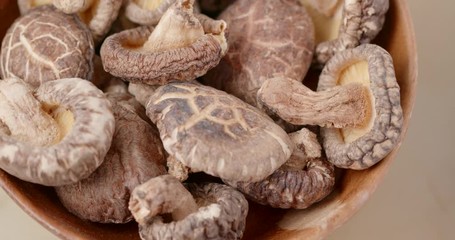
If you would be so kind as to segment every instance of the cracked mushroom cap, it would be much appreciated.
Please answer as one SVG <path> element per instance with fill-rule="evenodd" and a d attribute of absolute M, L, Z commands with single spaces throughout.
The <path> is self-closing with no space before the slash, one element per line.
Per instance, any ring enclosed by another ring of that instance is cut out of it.
<path fill-rule="evenodd" d="M 150 98 L 146 107 L 148 116 L 157 126 L 166 151 L 194 172 L 202 171 L 214 176 L 236 181 L 260 181 L 277 169 L 290 157 L 292 150 L 292 144 L 287 134 L 266 115 L 257 109 L 226 93 L 203 85 L 185 82 L 173 82 L 158 88 Z"/>
<path fill-rule="evenodd" d="M 334 166 L 321 157 L 321 148 L 315 134 L 306 129 L 301 130 L 290 134 L 291 138 L 297 146 L 289 160 L 272 174 L 262 181 L 254 182 L 244 182 L 224 181 L 245 194 L 247 198 L 263 205 L 268 205 L 275 208 L 285 208 L 304 209 L 321 200 L 333 191 L 335 182 L 335 175 Z"/>
<path fill-rule="evenodd" d="M 125 31 L 112 35 L 105 40 L 101 49 L 101 55 L 105 70 L 113 75 L 134 83 L 143 83 L 151 85 L 161 85 L 173 80 L 189 81 L 203 75 L 217 64 L 228 48 L 224 34 L 226 24 L 222 21 L 201 22 L 198 18 L 193 15 L 193 6 L 194 0 L 177 0 L 165 13 L 156 27 L 141 27 Z"/>
<path fill-rule="evenodd" d="M 305 8 L 296 1 L 292 0 L 279 1 L 275 0 L 251 1 L 242 0 L 236 1 L 225 10 L 218 18 L 226 21 L 228 27 L 227 32 L 227 37 L 229 45 L 229 50 L 217 66 L 203 77 L 204 84 L 212 86 L 235 96 L 254 106 L 259 107 L 257 100 L 257 92 L 265 80 L 278 75 L 295 79 L 299 82 L 303 80 L 311 64 L 314 46 L 314 28 L 310 17 L 306 12 Z"/>
<path fill-rule="evenodd" d="M 56 187 L 57 194 L 61 202 L 68 210 L 82 219 L 104 223 L 125 223 L 133 219 L 128 207 L 129 198 L 134 188 L 152 178 L 166 173 L 164 151 L 157 129 L 139 115 L 145 115 L 145 109 L 129 94 L 107 94 L 112 105 L 115 119 L 115 130 L 111 146 L 101 166 L 87 178 L 73 184 Z"/>
<path fill-rule="evenodd" d="M 2 44 L 0 56 L 0 73 L 3 78 L 18 78 L 22 79 L 34 87 L 37 87 L 44 82 L 64 78 L 80 78 L 90 80 L 93 73 L 93 65 L 92 61 L 94 53 L 93 41 L 90 32 L 77 16 L 73 15 L 68 15 L 56 10 L 53 6 L 46 5 L 38 7 L 29 12 L 25 15 L 17 19 L 9 29 L 4 38 Z"/>
<path fill-rule="evenodd" d="M 361 126 L 340 129 L 330 128 L 321 128 L 321 133 L 328 160 L 336 166 L 341 168 L 360 169 L 368 168 L 384 158 L 396 145 L 400 135 L 403 121 L 402 110 L 400 103 L 400 88 L 396 80 L 393 61 L 389 53 L 377 45 L 366 44 L 353 49 L 338 53 L 328 62 L 320 76 L 318 87 L 318 91 L 323 91 L 339 85 L 345 85 L 354 82 L 360 83 L 368 88 L 369 104 L 367 119 Z"/>
<path fill-rule="evenodd" d="M 316 34 L 316 39 L 315 62 L 322 65 L 326 63 L 332 56 L 338 52 L 356 47 L 361 44 L 368 43 L 373 40 L 382 28 L 385 20 L 385 16 L 389 8 L 389 0 L 300 0 L 301 3 L 306 6 L 315 24 Z"/>
<path fill-rule="evenodd" d="M 102 92 L 89 82 L 81 79 L 72 78 L 45 82 L 38 89 L 33 90 L 20 79 L 7 79 L 0 81 L 0 119 L 4 130 L 0 136 L 0 168 L 13 175 L 23 180 L 49 186 L 56 186 L 73 183 L 87 177 L 103 162 L 104 158 L 110 147 L 114 130 L 114 117 L 111 109 L 111 105 Z"/>
<path fill-rule="evenodd" d="M 243 236 L 248 210 L 248 203 L 241 193 L 228 186 L 214 183 L 196 184 L 186 184 L 188 190 L 176 179 L 169 175 L 166 175 L 154 178 L 136 188 L 133 192 L 130 202 L 129 207 L 133 215 L 139 224 L 139 231 L 142 239 L 239 239 Z M 165 221 L 157 214 L 172 213 L 172 221 Z"/>
<path fill-rule="evenodd" d="M 142 25 L 148 25 L 155 26 L 160 20 L 163 15 L 166 11 L 172 4 L 176 2 L 176 0 L 129 0 L 126 6 L 125 10 L 125 14 L 128 19 L 135 23 Z"/>

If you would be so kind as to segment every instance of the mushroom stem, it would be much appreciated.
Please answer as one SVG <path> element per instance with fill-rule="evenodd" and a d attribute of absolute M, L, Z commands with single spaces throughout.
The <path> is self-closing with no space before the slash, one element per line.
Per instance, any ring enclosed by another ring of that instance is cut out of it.
<path fill-rule="evenodd" d="M 369 102 L 368 89 L 359 83 L 350 83 L 343 86 L 334 87 L 325 91 L 315 92 L 311 90 L 299 82 L 288 78 L 277 77 L 266 81 L 262 86 L 258 92 L 258 99 L 268 108 L 290 123 L 298 125 L 318 125 L 322 127 L 331 127 L 340 128 L 361 126 L 367 122 L 367 112 L 369 108 Z"/>
<path fill-rule="evenodd" d="M 15 139 L 23 142 L 27 142 L 39 146 L 48 146 L 54 144 L 60 137 L 60 131 L 58 123 L 52 118 L 52 116 L 45 112 L 40 102 L 34 97 L 33 92 L 22 80 L 10 78 L 0 81 L 0 121 L 3 122 L 3 133 L 10 133 L 9 135 Z"/>
<path fill-rule="evenodd" d="M 153 10 L 159 7 L 163 1 L 164 0 L 133 0 L 134 4 L 135 3 L 141 8 L 149 10 Z"/>
<path fill-rule="evenodd" d="M 194 0 L 178 0 L 165 12 L 155 29 L 149 37 L 146 43 L 144 43 L 143 48 L 150 51 L 161 51 L 180 48 L 188 46 L 195 42 L 204 35 L 204 30 L 200 22 L 193 14 L 193 8 Z"/>
<path fill-rule="evenodd" d="M 318 141 L 316 134 L 305 128 L 302 128 L 301 130 L 288 134 L 291 140 L 295 144 L 294 150 L 289 160 L 283 165 L 295 169 L 303 169 L 308 163 L 308 159 L 315 159 L 321 157 L 321 152 L 322 148 Z"/>
<path fill-rule="evenodd" d="M 170 155 L 167 159 L 168 173 L 171 175 L 175 177 L 181 182 L 185 181 L 188 177 L 189 172 L 189 168 L 182 164 L 180 161 L 176 160 L 174 156 Z"/>
<path fill-rule="evenodd" d="M 198 206 L 190 192 L 184 187 L 182 183 L 174 177 L 170 175 L 165 175 L 153 178 L 143 184 L 136 187 L 133 191 L 129 204 L 129 208 L 137 222 L 141 225 L 145 225 L 154 217 L 160 214 L 171 213 L 173 220 L 178 221 L 183 219 L 190 214 L 195 212 L 198 210 Z"/>
<path fill-rule="evenodd" d="M 71 14 L 85 11 L 86 10 L 93 4 L 94 0 L 53 0 L 53 3 L 56 8 L 67 14 Z"/>

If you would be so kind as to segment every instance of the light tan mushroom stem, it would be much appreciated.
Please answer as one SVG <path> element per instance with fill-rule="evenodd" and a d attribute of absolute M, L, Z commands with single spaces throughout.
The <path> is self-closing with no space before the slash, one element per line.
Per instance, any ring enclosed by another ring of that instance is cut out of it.
<path fill-rule="evenodd" d="M 136 99 L 141 105 L 146 106 L 147 102 L 150 97 L 160 85 L 152 85 L 137 83 L 130 83 L 128 86 L 128 92 L 133 95 L 134 95 Z"/>
<path fill-rule="evenodd" d="M 61 138 L 59 125 L 53 117 L 43 110 L 43 107 L 39 101 L 33 96 L 33 92 L 26 83 L 21 80 L 12 78 L 0 81 L 0 120 L 4 123 L 3 133 L 9 133 L 10 136 L 19 141 L 24 142 L 38 146 L 48 146 L 53 144 Z"/>
<path fill-rule="evenodd" d="M 62 11 L 67 14 L 71 14 L 81 12 L 86 10 L 93 4 L 95 0 L 53 0 L 53 3 L 56 8 Z"/>
<path fill-rule="evenodd" d="M 140 7 L 144 9 L 153 10 L 159 7 L 163 1 L 164 0 L 131 0 L 135 3 Z"/>
<path fill-rule="evenodd" d="M 188 179 L 189 170 L 191 170 L 189 168 L 184 165 L 179 161 L 174 158 L 176 157 L 170 156 L 167 159 L 167 161 L 168 173 L 176 178 L 181 182 L 183 182 Z"/>
<path fill-rule="evenodd" d="M 186 47 L 197 41 L 201 37 L 204 35 L 204 30 L 201 24 L 193 14 L 193 8 L 194 0 L 179 0 L 167 10 L 162 17 L 155 29 L 149 37 L 147 42 L 144 44 L 143 48 L 150 51 L 162 51 Z"/>
<path fill-rule="evenodd" d="M 350 127 L 354 127 L 364 125 L 367 120 L 367 112 L 370 108 L 369 103 L 368 89 L 359 83 L 351 83 L 338 87 L 334 87 L 325 91 L 315 92 L 311 90 L 299 82 L 288 78 L 277 77 L 266 81 L 262 86 L 258 92 L 258 99 L 268 108 L 290 123 L 298 125 L 318 125 L 324 127 L 333 127 L 337 128 Z"/>
<path fill-rule="evenodd" d="M 153 178 L 143 184 L 136 187 L 133 191 L 129 204 L 129 208 L 137 222 L 141 225 L 145 224 L 155 216 L 160 214 L 171 213 L 173 220 L 178 221 L 185 218 L 188 215 L 197 211 L 198 207 L 191 193 L 174 177 L 170 175 L 165 175 Z"/>
<path fill-rule="evenodd" d="M 307 165 L 308 159 L 313 159 L 320 158 L 321 154 L 322 148 L 318 141 L 316 134 L 305 128 L 303 128 L 300 130 L 289 134 L 290 139 L 295 145 L 294 150 L 290 158 L 283 166 L 286 167 L 290 167 L 296 169 L 303 169 Z"/>

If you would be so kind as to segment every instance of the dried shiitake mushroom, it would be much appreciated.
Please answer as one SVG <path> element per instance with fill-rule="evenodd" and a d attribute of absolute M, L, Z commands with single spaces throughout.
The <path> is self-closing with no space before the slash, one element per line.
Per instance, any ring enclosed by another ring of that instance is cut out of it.
<path fill-rule="evenodd" d="M 45 82 L 35 90 L 31 89 L 23 80 L 12 78 L 0 80 L 0 120 L 7 130 L 0 137 L 0 168 L 13 175 L 23 180 L 49 186 L 58 186 L 73 183 L 89 176 L 102 162 L 110 147 L 114 129 L 114 117 L 111 109 L 111 105 L 103 93 L 91 83 L 85 80 L 73 78 Z"/>
<path fill-rule="evenodd" d="M 151 95 L 155 92 L 159 85 L 152 85 L 137 83 L 131 83 L 128 85 L 128 89 L 129 93 L 135 96 L 136 100 L 144 106 L 146 106 L 146 104 Z"/>
<path fill-rule="evenodd" d="M 173 80 L 189 81 L 203 75 L 217 64 L 227 50 L 227 44 L 224 35 L 226 24 L 222 21 L 213 21 L 209 24 L 203 24 L 193 15 L 193 6 L 194 0 L 177 0 L 165 13 L 156 27 L 141 27 L 121 32 L 108 37 L 102 45 L 101 54 L 105 70 L 114 75 L 134 83 L 143 83 L 151 85 L 161 85 Z"/>
<path fill-rule="evenodd" d="M 228 26 L 228 37 L 229 49 L 225 57 L 221 60 L 219 65 L 209 72 L 203 79 L 204 83 L 234 95 L 252 105 L 257 107 L 256 93 L 264 81 L 277 75 L 283 76 L 302 81 L 311 63 L 314 46 L 314 31 L 312 22 L 304 7 L 294 0 L 285 0 L 281 1 L 271 0 L 255 1 L 237 0 L 218 17 L 225 20 Z"/>
<path fill-rule="evenodd" d="M 258 92 L 258 98 L 264 103 L 267 108 L 276 113 L 285 120 L 295 124 L 316 124 L 324 127 L 321 131 L 324 147 L 329 161 L 341 168 L 364 169 L 373 165 L 382 159 L 392 150 L 400 135 L 402 123 L 402 111 L 400 103 L 400 89 L 395 77 L 395 73 L 391 56 L 379 46 L 366 44 L 336 54 L 326 65 L 320 77 L 317 92 L 312 91 L 293 80 L 289 79 L 278 78 L 267 80 Z"/>
<path fill-rule="evenodd" d="M 125 16 L 130 20 L 135 23 L 142 25 L 150 25 L 155 26 L 160 20 L 163 15 L 166 11 L 172 4 L 176 2 L 176 0 L 128 0 L 125 10 Z"/>
<path fill-rule="evenodd" d="M 257 109 L 224 92 L 203 85 L 186 82 L 173 82 L 158 88 L 150 98 L 146 107 L 148 116 L 157 126 L 166 151 L 178 161 L 190 168 L 192 172 L 202 171 L 214 176 L 218 176 L 225 179 L 237 181 L 259 181 L 269 175 L 283 164 L 291 155 L 293 145 L 287 134 L 266 115 Z"/>
<path fill-rule="evenodd" d="M 187 184 L 188 191 L 177 179 L 169 175 L 164 175 L 152 179 L 134 189 L 129 205 L 129 207 L 134 217 L 139 224 L 139 230 L 141 238 L 145 240 L 156 239 L 241 239 L 245 228 L 246 218 L 248 210 L 248 203 L 242 194 L 230 187 L 223 185 L 214 183 L 196 184 Z M 160 214 L 170 214 L 171 221 L 166 221 Z"/>
<path fill-rule="evenodd" d="M 78 14 L 81 20 L 87 25 L 91 32 L 95 42 L 99 43 L 108 31 L 117 17 L 123 0 L 18 0 L 18 4 L 20 9 L 21 14 L 25 14 L 33 8 L 44 5 L 52 5 L 64 13 L 69 14 Z"/>
<path fill-rule="evenodd" d="M 335 181 L 334 166 L 321 157 L 321 148 L 315 134 L 304 128 L 304 129 L 290 134 L 291 140 L 297 145 L 290 159 L 282 166 L 271 175 L 262 181 L 254 182 L 243 182 L 225 181 L 235 187 L 246 195 L 250 199 L 261 204 L 271 206 L 275 208 L 287 208 L 304 209 L 321 200 L 329 194 L 333 190 Z"/>
<path fill-rule="evenodd" d="M 47 5 L 33 9 L 25 15 L 17 19 L 9 29 L 4 38 L 2 44 L 0 56 L 0 68 L 2 78 L 8 78 L 13 77 L 22 79 L 34 87 L 37 87 L 44 82 L 64 78 L 80 78 L 90 80 L 93 72 L 93 65 L 92 60 L 94 53 L 93 41 L 90 32 L 77 16 L 73 15 L 68 15 L 56 10 L 51 6 Z"/>
<path fill-rule="evenodd" d="M 308 11 L 314 22 L 316 31 L 316 39 L 315 62 L 319 64 L 324 64 L 336 53 L 348 49 L 356 47 L 361 44 L 368 43 L 373 40 L 382 29 L 389 6 L 389 0 L 300 0 L 301 3 L 306 6 Z"/>
<path fill-rule="evenodd" d="M 166 173 L 165 166 L 164 150 L 157 129 L 139 115 L 145 115 L 145 109 L 129 94 L 108 94 L 108 98 L 113 106 L 115 121 L 115 130 L 111 146 L 102 165 L 87 178 L 70 185 L 56 187 L 57 196 L 68 210 L 82 219 L 104 223 L 124 223 L 133 219 L 128 207 L 129 198 L 134 188 L 152 178 Z"/>

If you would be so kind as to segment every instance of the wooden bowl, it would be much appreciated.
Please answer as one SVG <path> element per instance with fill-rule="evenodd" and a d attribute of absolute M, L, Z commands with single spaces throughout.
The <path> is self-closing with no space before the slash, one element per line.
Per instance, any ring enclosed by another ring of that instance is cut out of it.
<path fill-rule="evenodd" d="M 285 210 L 275 209 L 251 203 L 244 239 L 322 239 L 334 230 L 342 225 L 360 209 L 376 189 L 396 156 L 398 149 L 406 134 L 415 100 L 417 69 L 417 56 L 415 38 L 413 27 L 406 1 L 400 0 L 391 0 L 391 4 L 384 29 L 377 38 L 376 43 L 387 49 L 393 56 L 397 80 L 401 88 L 401 98 L 404 115 L 403 133 L 399 144 L 383 161 L 368 170 L 360 171 L 346 170 L 338 180 L 337 190 L 325 200 L 306 210 Z M 20 207 L 37 221 L 53 233 L 63 239 L 123 239 L 127 240 L 139 239 L 138 230 L 135 223 L 123 225 L 107 225 L 92 223 L 81 220 L 70 213 L 61 205 L 53 189 L 25 182 L 18 179 L 0 170 L 0 184 L 9 195 Z M 0 39 L 2 39 L 7 29 L 19 14 L 15 0 L 2 0 L 0 4 Z"/>

